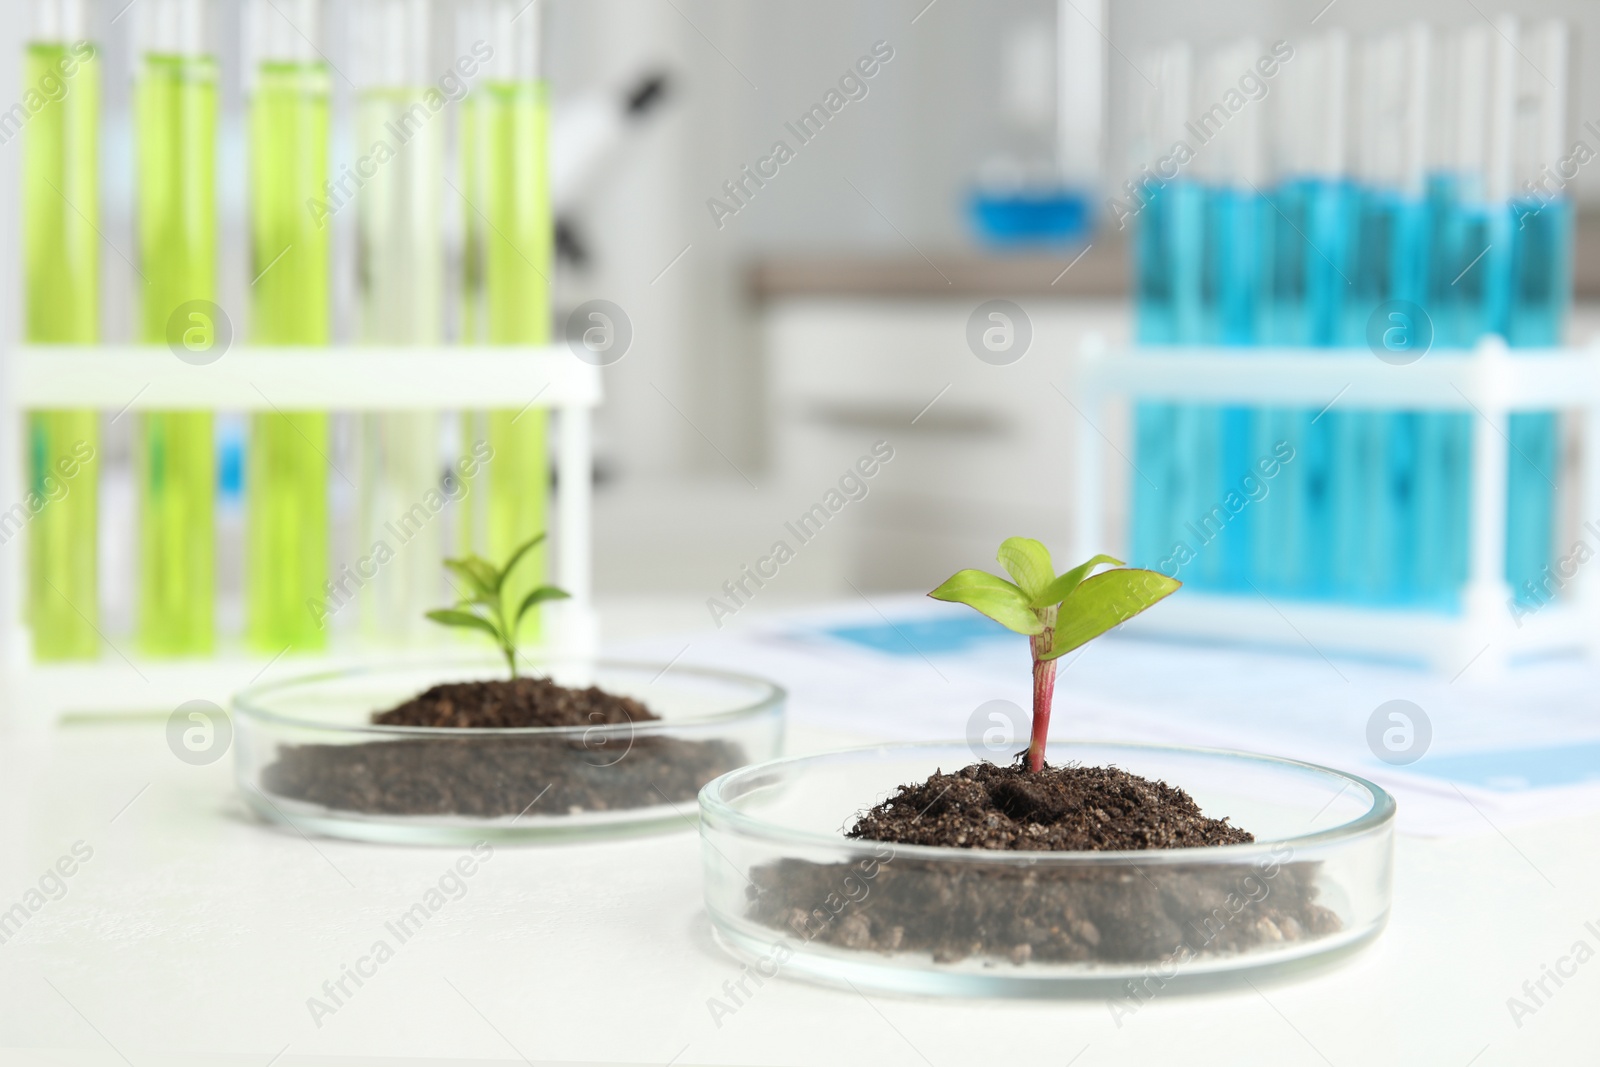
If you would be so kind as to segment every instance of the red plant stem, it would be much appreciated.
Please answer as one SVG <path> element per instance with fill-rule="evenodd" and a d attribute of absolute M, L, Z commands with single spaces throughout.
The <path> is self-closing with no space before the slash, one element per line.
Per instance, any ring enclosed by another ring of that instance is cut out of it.
<path fill-rule="evenodd" d="M 1053 626 L 1030 638 L 1033 657 L 1033 704 L 1030 743 L 1028 750 L 1028 771 L 1039 772 L 1043 767 L 1055 686 L 1057 660 L 1040 658 L 1050 650 L 1053 641 Z"/>

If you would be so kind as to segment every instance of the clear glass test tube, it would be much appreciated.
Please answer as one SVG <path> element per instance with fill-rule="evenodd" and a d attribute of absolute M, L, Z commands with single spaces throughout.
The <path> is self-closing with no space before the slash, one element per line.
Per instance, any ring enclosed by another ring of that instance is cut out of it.
<path fill-rule="evenodd" d="M 1199 340 L 1207 345 L 1242 346 L 1256 342 L 1265 205 L 1261 201 L 1263 146 L 1259 108 L 1250 105 L 1215 132 L 1192 163 L 1202 198 Z M 1193 488 L 1182 518 L 1211 542 L 1199 547 L 1190 573 L 1206 588 L 1249 592 L 1254 577 L 1255 531 L 1260 510 L 1251 505 L 1235 512 L 1224 502 L 1246 498 L 1249 480 L 1255 478 L 1256 412 L 1244 406 L 1191 405 L 1189 445 L 1181 450 L 1191 473 L 1183 481 Z M 1250 69 L 1264 51 L 1255 39 L 1243 39 L 1212 49 L 1201 64 L 1196 99 L 1217 101 L 1238 90 L 1239 71 Z"/>
<path fill-rule="evenodd" d="M 329 188 L 330 76 L 319 50 L 324 35 L 318 0 L 251 0 L 246 35 L 250 80 L 249 122 L 252 339 L 262 346 L 324 346 L 330 342 L 329 258 L 336 195 Z M 328 562 L 328 415 L 324 412 L 268 412 L 253 415 L 247 451 L 246 628 L 248 645 L 263 653 L 326 648 Z"/>
<path fill-rule="evenodd" d="M 1493 232 L 1499 212 L 1489 210 L 1487 195 L 1494 29 L 1479 24 L 1438 36 L 1430 72 L 1427 171 L 1424 199 L 1426 264 L 1424 308 L 1431 320 L 1435 349 L 1469 349 L 1491 328 L 1505 241 L 1497 250 Z M 1468 575 L 1473 415 L 1469 411 L 1426 412 L 1419 417 L 1415 494 L 1418 525 L 1415 588 L 1420 602 L 1438 608 L 1456 610 Z"/>
<path fill-rule="evenodd" d="M 99 202 L 98 151 L 101 78 L 99 53 L 87 39 L 84 0 L 43 0 L 35 8 L 35 28 L 24 55 L 24 93 L 37 93 L 46 101 L 23 132 L 21 225 L 24 251 L 24 337 L 30 344 L 91 344 L 99 341 Z M 25 609 L 37 660 L 94 659 L 100 652 L 97 563 L 99 414 L 87 411 L 31 411 L 26 418 L 25 461 L 30 498 L 41 502 L 27 530 L 27 579 Z"/>
<path fill-rule="evenodd" d="M 1272 215 L 1263 340 L 1272 345 L 1335 346 L 1349 300 L 1350 242 L 1355 200 L 1349 169 L 1349 40 L 1336 30 L 1297 44 L 1293 62 L 1279 77 Z M 1280 444 L 1294 451 L 1272 489 L 1279 501 L 1258 516 L 1273 532 L 1260 540 L 1257 560 L 1269 577 L 1268 586 L 1291 596 L 1322 598 L 1341 595 L 1341 533 L 1364 520 L 1350 494 L 1349 427 L 1344 411 L 1269 409 L 1262 419 L 1257 455 L 1271 455 Z"/>
<path fill-rule="evenodd" d="M 364 0 L 355 9 L 356 157 L 360 342 L 371 345 L 434 346 L 443 342 L 444 237 L 442 228 L 445 104 L 438 73 L 430 71 L 431 5 L 425 0 Z M 416 644 L 441 632 L 423 618 L 426 611 L 438 607 L 444 590 L 441 563 L 444 527 L 440 417 L 433 411 L 367 413 L 361 419 L 360 529 L 362 553 L 378 555 L 378 545 L 387 545 L 389 559 L 360 592 L 361 633 L 367 641 L 383 644 Z"/>
<path fill-rule="evenodd" d="M 218 65 L 209 47 L 207 0 L 146 0 L 134 12 L 139 53 L 135 74 L 138 246 L 144 289 L 138 336 L 144 344 L 163 345 L 194 327 L 216 329 L 216 152 Z M 136 480 L 139 496 L 138 646 L 145 654 L 165 656 L 210 653 L 214 642 L 214 542 L 215 464 L 212 418 L 209 412 L 151 412 L 142 416 L 136 439 Z"/>
<path fill-rule="evenodd" d="M 1432 35 L 1421 23 L 1382 34 L 1363 43 L 1357 57 L 1358 121 L 1354 140 L 1359 203 L 1352 255 L 1352 294 L 1342 331 L 1342 344 L 1364 351 L 1375 315 L 1384 342 L 1405 350 L 1431 343 L 1431 327 L 1422 303 L 1426 300 L 1425 156 Z M 1362 495 L 1362 512 L 1370 519 L 1345 537 L 1349 596 L 1368 602 L 1413 603 L 1417 598 L 1417 561 L 1421 552 L 1416 481 L 1423 412 L 1363 412 L 1350 415 L 1356 445 L 1354 489 Z"/>
<path fill-rule="evenodd" d="M 1505 109 L 1512 123 L 1502 148 L 1509 154 L 1511 249 L 1504 335 L 1511 348 L 1556 346 L 1562 342 L 1571 295 L 1573 204 L 1569 183 L 1578 171 L 1572 141 L 1571 99 L 1574 72 L 1572 31 L 1563 21 L 1519 24 L 1517 50 L 1528 60 L 1511 71 L 1506 89 L 1515 96 Z M 1506 577 L 1518 599 L 1532 606 L 1556 594 L 1550 575 L 1558 544 L 1558 487 L 1562 478 L 1562 430 L 1558 412 L 1513 412 L 1509 421 L 1506 551 Z"/>
<path fill-rule="evenodd" d="M 465 243 L 463 339 L 468 344 L 537 345 L 549 343 L 551 332 L 550 284 L 554 230 L 547 168 L 548 94 L 540 59 L 542 2 L 482 0 L 462 11 L 458 53 L 479 74 L 462 105 L 460 148 Z M 482 448 L 487 460 L 474 482 L 488 489 L 469 492 L 461 539 L 497 563 L 546 528 L 549 475 L 546 414 L 527 398 L 516 398 L 516 407 L 471 415 L 465 444 Z M 526 557 L 508 581 L 507 603 L 517 605 L 528 590 L 544 581 L 546 556 L 543 545 Z M 524 621 L 524 639 L 537 636 L 540 614 L 534 610 Z"/>
<path fill-rule="evenodd" d="M 1136 252 L 1136 334 L 1140 344 L 1155 345 L 1191 342 L 1193 295 L 1199 270 L 1197 187 L 1190 176 L 1157 174 L 1159 163 L 1182 133 L 1190 105 L 1193 58 L 1191 46 L 1181 42 L 1154 49 L 1140 64 L 1154 72 L 1154 89 L 1130 78 L 1130 97 L 1143 97 L 1147 105 L 1137 119 L 1128 170 L 1132 176 L 1123 187 L 1129 209 L 1139 208 L 1132 222 Z M 1135 449 L 1139 475 L 1133 483 L 1129 550 L 1138 565 L 1155 568 L 1174 558 L 1187 503 L 1179 471 L 1181 406 L 1167 402 L 1141 401 L 1135 408 Z"/>
<path fill-rule="evenodd" d="M 1305 346 L 1315 342 L 1311 304 L 1310 258 L 1316 255 L 1307 237 L 1313 186 L 1308 177 L 1317 165 L 1315 146 L 1309 142 L 1307 125 L 1316 106 L 1314 83 L 1321 65 L 1317 43 L 1297 44 L 1293 60 L 1278 72 L 1271 95 L 1261 103 L 1271 122 L 1269 173 L 1261 185 L 1266 203 L 1262 285 L 1257 318 L 1258 340 L 1266 345 Z M 1257 411 L 1254 454 L 1258 457 L 1293 458 L 1283 462 L 1255 516 L 1254 580 L 1267 594 L 1304 597 L 1308 586 L 1303 550 L 1312 483 L 1307 476 L 1307 453 L 1301 411 L 1270 405 Z"/>

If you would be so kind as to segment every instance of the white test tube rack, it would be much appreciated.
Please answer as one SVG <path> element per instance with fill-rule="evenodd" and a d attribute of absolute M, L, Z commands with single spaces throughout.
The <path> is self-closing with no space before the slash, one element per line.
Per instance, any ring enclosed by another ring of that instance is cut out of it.
<path fill-rule="evenodd" d="M 1321 654 L 1350 654 L 1422 661 L 1451 679 L 1469 672 L 1479 678 L 1501 675 L 1516 658 L 1571 652 L 1600 653 L 1600 560 L 1577 566 L 1554 599 L 1531 611 L 1514 615 L 1504 569 L 1510 414 L 1554 410 L 1577 413 L 1587 450 L 1576 485 L 1560 487 L 1563 493 L 1575 493 L 1580 519 L 1600 524 L 1600 465 L 1592 451 L 1600 439 L 1600 342 L 1581 348 L 1509 350 L 1501 339 L 1490 334 L 1470 351 L 1429 353 L 1410 365 L 1387 364 L 1363 352 L 1322 348 L 1165 346 L 1112 348 L 1100 335 L 1085 339 L 1075 379 L 1082 412 L 1076 439 L 1076 559 L 1104 551 L 1109 540 L 1106 485 L 1113 446 L 1102 432 L 1111 403 L 1124 400 L 1310 408 L 1464 411 L 1473 413 L 1469 576 L 1456 613 L 1282 598 L 1263 594 L 1187 591 L 1131 623 L 1142 632 L 1209 640 L 1226 639 Z"/>
<path fill-rule="evenodd" d="M 23 424 L 29 409 L 266 411 L 275 410 L 357 411 L 502 409 L 527 397 L 528 410 L 543 409 L 554 415 L 557 470 L 552 492 L 554 580 L 572 599 L 544 605 L 544 638 L 529 654 L 565 657 L 592 656 L 599 645 L 591 582 L 591 415 L 602 395 L 599 367 L 582 362 L 566 346 L 232 348 L 208 365 L 187 364 L 163 346 L 15 346 L 0 358 L 0 500 L 24 501 Z M 417 650 L 357 650 L 272 657 L 222 653 L 212 658 L 150 660 L 135 655 L 132 640 L 107 642 L 98 660 L 41 664 L 32 659 L 31 636 L 23 623 L 27 528 L 0 555 L 0 691 L 12 716 L 47 722 L 69 713 L 169 712 L 183 702 L 202 698 L 226 707 L 231 694 L 256 680 L 415 655 Z"/>

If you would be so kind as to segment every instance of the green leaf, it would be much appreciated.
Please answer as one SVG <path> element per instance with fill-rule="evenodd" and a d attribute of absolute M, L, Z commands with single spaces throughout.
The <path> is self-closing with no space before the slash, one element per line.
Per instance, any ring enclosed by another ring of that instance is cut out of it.
<path fill-rule="evenodd" d="M 464 580 L 474 591 L 479 602 L 486 602 L 496 591 L 501 577 L 488 562 L 474 555 L 459 559 L 444 560 L 444 564 L 446 568 Z"/>
<path fill-rule="evenodd" d="M 502 636 L 494 624 L 480 616 L 469 612 L 450 609 L 435 609 L 425 613 L 427 618 L 442 625 L 459 628 L 475 629 L 485 632 L 495 639 L 497 643 L 502 641 Z"/>
<path fill-rule="evenodd" d="M 500 571 L 492 591 L 498 593 L 501 586 L 516 565 L 525 555 L 544 541 L 547 534 L 541 532 L 523 545 L 516 549 Z"/>
<path fill-rule="evenodd" d="M 1032 607 L 1042 608 L 1059 604 L 1069 596 L 1097 566 L 1105 564 L 1119 567 L 1124 566 L 1124 562 L 1108 555 L 1101 554 L 1053 579 L 1042 592 L 1034 597 Z"/>
<path fill-rule="evenodd" d="M 525 614 L 534 606 L 544 601 L 564 599 L 570 598 L 570 594 L 563 590 L 554 586 L 546 585 L 537 588 L 528 593 L 517 610 L 512 626 L 513 633 L 519 628 Z"/>
<path fill-rule="evenodd" d="M 1061 604 L 1051 650 L 1040 658 L 1047 660 L 1059 657 L 1078 648 L 1143 611 L 1180 588 L 1182 583 L 1153 571 L 1129 568 L 1107 571 L 1084 580 Z"/>
<path fill-rule="evenodd" d="M 1055 576 L 1050 554 L 1043 544 L 1036 540 L 1019 537 L 1009 537 L 1000 546 L 997 557 L 1019 587 L 1031 598 L 1037 598 L 1046 588 Z"/>
<path fill-rule="evenodd" d="M 1017 586 L 985 571 L 966 569 L 958 572 L 929 594 L 932 598 L 969 606 L 1016 632 L 1031 635 L 1043 631 L 1043 624 L 1030 608 L 1028 596 Z"/>

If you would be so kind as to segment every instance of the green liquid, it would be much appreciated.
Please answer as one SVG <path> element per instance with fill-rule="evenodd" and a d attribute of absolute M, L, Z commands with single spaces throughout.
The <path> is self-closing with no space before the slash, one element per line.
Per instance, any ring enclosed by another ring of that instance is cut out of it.
<path fill-rule="evenodd" d="M 397 345 L 438 344 L 442 339 L 443 261 L 441 216 L 444 119 L 416 107 L 426 89 L 381 89 L 362 92 L 357 105 L 357 157 L 374 156 L 373 172 L 357 193 L 361 341 L 370 344 Z M 361 626 L 364 637 L 377 643 L 408 644 L 435 638 L 440 630 L 424 618 L 425 611 L 440 606 L 443 589 L 440 564 L 444 520 L 437 515 L 440 493 L 439 419 L 436 412 L 376 412 L 362 416 L 361 547 L 364 554 L 381 541 L 396 553 L 379 576 L 361 588 Z M 379 162 L 373 146 L 381 143 L 395 150 L 393 158 Z"/>
<path fill-rule="evenodd" d="M 260 68 L 250 119 L 251 210 L 254 341 L 264 346 L 326 345 L 329 341 L 329 248 L 331 225 L 323 210 L 312 211 L 312 201 L 325 206 L 329 137 L 329 74 L 322 64 L 264 63 Z M 327 415 L 319 411 L 257 414 L 252 421 L 247 474 L 247 641 L 259 651 L 276 654 L 284 649 L 315 650 L 327 647 L 327 627 L 318 619 L 328 577 L 327 489 L 329 442 Z"/>
<path fill-rule="evenodd" d="M 85 44 L 33 43 L 26 50 L 24 100 L 42 86 L 65 85 L 64 94 L 45 102 L 24 127 L 22 223 L 25 267 L 25 337 L 33 344 L 87 344 L 99 341 L 98 131 L 101 72 L 97 55 Z M 26 615 L 32 631 L 34 654 L 38 660 L 90 659 L 99 656 L 97 561 L 99 416 L 95 411 L 41 411 L 27 415 L 25 458 L 30 496 L 25 502 L 28 555 Z M 12 514 L 0 518 L 0 545 L 10 541 L 20 528 Z"/>
<path fill-rule="evenodd" d="M 549 342 L 553 231 L 547 172 L 548 93 L 543 82 L 488 82 L 476 88 L 463 102 L 461 137 L 465 197 L 466 251 L 463 335 L 467 343 L 496 345 L 544 344 Z M 493 454 L 487 465 L 487 505 L 479 517 L 468 507 L 463 537 L 497 563 L 545 528 L 549 485 L 546 415 L 539 409 L 492 411 L 469 421 L 474 428 L 468 446 L 485 436 Z M 508 604 L 519 604 L 525 591 L 545 581 L 546 560 L 543 546 L 519 565 L 509 582 Z M 538 636 L 538 612 L 531 612 L 521 632 L 527 640 Z"/>
<path fill-rule="evenodd" d="M 166 345 L 175 315 L 185 328 L 194 324 L 185 303 L 215 300 L 216 238 L 215 175 L 218 65 L 210 56 L 145 55 L 135 94 L 138 183 L 138 235 L 144 287 L 141 341 Z M 209 412 L 153 412 L 142 416 L 135 458 L 140 491 L 140 561 L 138 639 L 142 650 L 151 655 L 208 654 L 214 643 L 214 549 L 215 455 L 211 416 Z"/>

